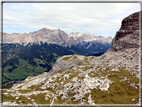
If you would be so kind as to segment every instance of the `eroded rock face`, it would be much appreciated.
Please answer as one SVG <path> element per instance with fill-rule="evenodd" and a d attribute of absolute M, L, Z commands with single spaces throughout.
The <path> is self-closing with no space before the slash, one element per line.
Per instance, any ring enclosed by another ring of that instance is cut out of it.
<path fill-rule="evenodd" d="M 59 29 L 57 30 L 52 30 L 44 28 L 40 29 L 42 30 L 35 31 L 28 34 L 24 33 L 25 34 L 15 33 L 10 34 L 4 33 L 3 34 L 3 43 L 22 43 L 26 44 L 31 43 L 31 44 L 34 43 L 40 44 L 40 42 L 45 42 L 50 43 L 59 44 L 61 45 L 67 41 L 68 37 L 68 35 L 63 31 Z"/>
<path fill-rule="evenodd" d="M 131 69 L 130 71 L 134 73 L 135 73 L 140 70 L 139 66 L 140 62 L 139 58 L 140 56 L 140 42 L 139 40 L 140 36 L 139 21 L 140 17 L 139 12 L 135 12 L 137 13 L 132 14 L 125 18 L 124 19 L 122 22 L 122 24 L 119 31 L 116 34 L 112 41 L 112 45 L 110 49 L 103 55 L 98 58 L 104 65 L 110 66 L 121 67 L 125 67 L 127 69 Z M 95 63 L 97 63 L 96 61 Z"/>
<path fill-rule="evenodd" d="M 114 37 L 112 41 L 112 45 L 111 50 L 114 51 L 119 51 L 117 50 L 121 51 L 120 50 L 122 51 L 126 49 L 127 48 L 139 48 L 139 31 L 140 33 L 139 26 L 139 21 L 140 17 L 139 12 L 137 12 L 123 19 L 121 27 L 119 31 L 117 32 L 115 37 Z"/>

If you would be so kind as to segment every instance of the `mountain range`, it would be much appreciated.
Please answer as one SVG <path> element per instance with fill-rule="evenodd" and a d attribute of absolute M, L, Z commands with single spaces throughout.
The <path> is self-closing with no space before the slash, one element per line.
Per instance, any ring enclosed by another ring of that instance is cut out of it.
<path fill-rule="evenodd" d="M 86 33 L 82 34 L 78 33 L 72 33 L 68 35 L 63 31 L 59 29 L 57 30 L 52 30 L 45 28 L 43 28 L 37 31 L 32 32 L 28 34 L 26 33 L 10 33 L 12 34 L 3 33 L 3 44 L 8 43 L 8 44 L 17 43 L 25 46 L 26 45 L 31 45 L 36 44 L 40 45 L 42 41 L 43 45 L 44 43 L 51 44 L 56 44 L 62 46 L 67 47 L 71 49 L 80 47 L 82 50 L 86 50 L 91 53 L 98 52 L 104 52 L 110 48 L 111 46 L 112 37 L 110 36 L 106 38 L 102 36 L 96 36 L 92 33 Z M 77 54 L 80 54 L 80 53 L 77 52 Z M 82 54 L 83 55 L 88 55 L 86 54 Z"/>
<path fill-rule="evenodd" d="M 44 43 L 51 44 L 57 44 L 61 46 L 68 47 L 71 49 L 74 47 L 79 47 L 83 49 L 84 50 L 90 51 L 91 53 L 98 52 L 104 52 L 110 48 L 111 46 L 112 37 L 110 36 L 106 38 L 102 36 L 96 36 L 92 33 L 86 33 L 82 34 L 78 33 L 72 33 L 68 35 L 63 31 L 59 29 L 57 30 L 52 30 L 45 28 L 43 28 L 37 31 L 32 32 L 28 34 L 26 33 L 10 33 L 12 34 L 3 33 L 3 44 L 8 43 L 8 44 L 15 43 L 13 44 L 17 43 L 26 46 L 24 45 L 31 44 L 29 45 L 38 44 Z M 86 53 L 85 55 L 87 55 Z"/>
<path fill-rule="evenodd" d="M 122 104 L 130 104 L 133 106 L 139 105 L 139 107 L 141 103 L 140 96 L 140 63 L 139 65 L 140 59 L 140 43 L 139 39 L 140 31 L 139 26 L 140 12 L 136 12 L 128 16 L 122 20 L 121 26 L 119 30 L 117 31 L 115 36 L 112 41 L 111 48 L 102 55 L 97 57 L 95 56 L 71 55 L 65 55 L 57 59 L 52 68 L 49 72 L 45 72 L 36 76 L 27 77 L 22 83 L 16 84 L 12 87 L 8 89 L 3 89 L 3 105 L 15 105 L 20 104 L 18 105 L 26 104 L 30 105 L 44 104 L 48 104 L 51 106 L 54 104 L 66 105 L 71 104 L 77 104 L 82 106 L 84 105 L 91 106 L 89 105 L 96 106 L 102 104 L 115 104 L 123 106 L 126 106 Z M 71 36 L 74 41 L 79 43 L 84 39 L 85 35 L 82 38 L 78 32 L 77 34 L 71 33 L 69 37 Z M 58 42 L 65 46 L 66 42 L 65 42 L 67 36 L 66 36 L 58 41 Z M 59 41 L 64 41 L 64 43 L 60 42 Z M 36 42 L 36 39 L 32 40 Z M 77 38 L 81 37 L 80 39 Z M 95 41 L 95 39 L 92 40 Z"/>
<path fill-rule="evenodd" d="M 68 35 L 63 31 L 59 29 L 57 30 L 52 30 L 45 28 L 41 28 L 43 29 L 29 33 L 30 34 L 24 33 L 13 33 L 9 34 L 7 33 L 3 33 L 3 43 L 2 47 L 3 57 L 3 81 L 2 83 L 6 85 L 11 86 L 22 81 L 28 76 L 35 76 L 41 73 L 50 71 L 52 67 L 52 66 L 57 59 L 58 58 L 64 55 L 74 55 L 72 54 L 84 55 L 88 56 L 89 55 L 98 56 L 102 54 L 111 47 L 111 42 L 112 38 L 110 37 L 106 38 L 102 36 L 95 36 L 94 34 L 90 33 L 86 33 L 82 34 L 78 33 L 72 33 Z M 43 64 L 36 62 L 35 59 L 38 61 L 44 62 Z M 30 68 L 27 66 L 29 66 L 33 69 L 28 69 Z M 24 63 L 25 65 L 21 64 Z M 41 67 L 40 69 L 38 68 Z"/>
<path fill-rule="evenodd" d="M 12 34 L 3 33 L 3 43 L 13 43 L 26 44 L 30 43 L 31 44 L 40 44 L 40 42 L 47 43 L 49 44 L 50 43 L 58 44 L 62 46 L 68 46 L 75 45 L 82 42 L 82 41 L 87 42 L 92 42 L 107 43 L 111 43 L 112 39 L 112 37 L 110 36 L 106 38 L 102 36 L 95 36 L 94 34 L 90 33 L 86 33 L 82 34 L 78 33 L 72 33 L 68 35 L 63 31 L 59 29 L 57 30 L 52 30 L 45 28 L 43 28 L 37 31 L 32 32 L 28 34 L 26 33 L 10 33 Z"/>
<path fill-rule="evenodd" d="M 98 56 L 102 54 L 111 47 L 111 42 L 112 38 L 110 37 L 106 38 L 102 36 L 95 36 L 94 34 L 90 33 L 86 33 L 82 34 L 78 33 L 72 33 L 68 35 L 63 31 L 59 29 L 57 30 L 52 30 L 45 28 L 41 28 L 43 29 L 29 33 L 30 34 L 24 33 L 10 33 L 12 34 L 3 33 L 3 43 L 2 47 L 3 57 L 3 83 L 6 85 L 11 86 L 24 80 L 28 76 L 35 76 L 41 73 L 50 71 L 54 63 L 57 59 L 58 58 L 65 55 L 74 55 L 72 54 L 84 55 L 88 56 L 89 55 Z M 43 62 L 45 63 L 40 63 L 37 61 Z M 29 65 L 30 67 L 32 69 L 29 69 Z"/>

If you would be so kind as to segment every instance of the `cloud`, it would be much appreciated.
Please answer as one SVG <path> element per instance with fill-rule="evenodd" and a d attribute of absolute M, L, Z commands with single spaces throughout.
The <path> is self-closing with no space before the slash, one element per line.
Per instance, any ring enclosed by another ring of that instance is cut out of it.
<path fill-rule="evenodd" d="M 18 30 L 22 32 L 22 29 L 28 33 L 31 31 L 45 27 L 49 29 L 58 29 L 58 28 L 63 30 L 67 33 L 76 32 L 91 32 L 95 34 L 115 34 L 116 31 L 119 30 L 121 23 L 122 19 L 135 12 L 140 10 L 140 4 L 138 3 L 4 3 L 3 6 L 3 24 L 4 32 L 11 33 L 6 29 L 13 29 L 13 32 L 18 32 Z M 114 36 L 116 35 L 112 35 L 110 36 Z"/>

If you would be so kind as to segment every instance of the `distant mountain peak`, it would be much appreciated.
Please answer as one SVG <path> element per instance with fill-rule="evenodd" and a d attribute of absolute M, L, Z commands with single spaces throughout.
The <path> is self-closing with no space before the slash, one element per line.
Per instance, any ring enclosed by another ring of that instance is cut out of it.
<path fill-rule="evenodd" d="M 104 37 L 100 35 L 97 37 L 102 38 Z"/>
<path fill-rule="evenodd" d="M 46 27 L 42 27 L 44 28 L 40 29 L 40 31 L 44 31 L 51 30 L 46 28 Z"/>
<path fill-rule="evenodd" d="M 90 33 L 90 35 L 95 35 L 92 33 Z"/>
<path fill-rule="evenodd" d="M 110 38 L 113 39 L 111 38 L 113 37 L 109 36 L 106 38 Z"/>
<path fill-rule="evenodd" d="M 40 42 L 44 42 L 57 44 L 67 46 L 73 44 L 74 44 L 74 45 L 79 43 L 83 41 L 90 42 L 90 41 L 100 42 L 103 43 L 103 41 L 110 43 L 111 39 L 110 37 L 110 40 L 108 40 L 102 36 L 101 36 L 99 41 L 98 40 L 96 36 L 92 33 L 86 33 L 82 34 L 78 32 L 75 33 L 73 32 L 68 35 L 67 34 L 67 33 L 60 29 L 54 30 L 46 29 L 48 28 L 44 27 L 42 29 L 32 32 L 31 32 L 28 34 L 24 33 L 24 34 L 17 33 L 7 34 L 6 33 L 2 35 L 4 36 L 3 41 L 5 43 L 21 43 L 19 44 L 23 43 L 26 44 L 31 43 L 31 44 L 35 43 L 39 44 Z M 68 38 L 72 37 L 74 38 L 69 39 Z M 8 36 L 9 35 L 11 36 Z M 70 43 L 67 43 L 68 42 Z"/>
<path fill-rule="evenodd" d="M 44 27 L 40 30 L 46 30 L 48 28 Z"/>
<path fill-rule="evenodd" d="M 74 32 L 69 33 L 72 34 L 74 34 Z"/>

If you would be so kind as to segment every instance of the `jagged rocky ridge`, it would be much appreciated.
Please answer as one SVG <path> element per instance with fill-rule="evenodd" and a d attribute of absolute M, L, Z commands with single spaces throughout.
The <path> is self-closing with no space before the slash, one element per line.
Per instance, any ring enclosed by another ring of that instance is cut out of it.
<path fill-rule="evenodd" d="M 98 104 L 140 104 L 139 93 L 139 89 L 140 85 L 139 80 L 140 76 L 139 61 L 140 63 L 139 56 L 140 52 L 139 43 L 139 12 L 137 12 L 125 18 L 122 22 L 121 28 L 116 34 L 116 35 L 113 39 L 112 43 L 112 47 L 106 53 L 99 57 L 89 56 L 89 57 L 77 55 L 71 55 L 60 57 L 53 66 L 50 72 L 41 74 L 35 77 L 29 77 L 24 81 L 20 84 L 15 84 L 12 88 L 3 90 L 3 98 L 4 104 L 54 104 L 89 104 L 93 105 Z"/>
<path fill-rule="evenodd" d="M 112 37 L 108 37 L 106 38 L 102 36 L 96 36 L 92 33 L 86 33 L 82 34 L 78 33 L 72 33 L 68 35 L 67 33 L 62 30 L 58 29 L 59 30 L 52 30 L 45 28 L 43 28 L 37 31 L 32 32 L 28 34 L 26 33 L 10 33 L 12 34 L 3 33 L 3 44 L 18 44 L 26 46 L 29 45 L 29 46 L 45 44 L 56 44 L 67 48 L 74 52 L 74 53 L 84 55 L 89 55 L 93 54 L 97 52 L 104 52 L 110 48 L 111 46 Z"/>
<path fill-rule="evenodd" d="M 40 29 L 42 30 L 35 31 L 28 34 L 26 33 L 21 34 L 19 33 L 13 33 L 11 34 L 3 33 L 3 43 L 18 43 L 23 44 L 21 43 L 26 44 L 31 43 L 31 44 L 35 43 L 36 44 L 40 44 L 40 42 L 44 42 L 49 43 L 59 44 L 61 45 L 67 41 L 68 37 L 68 35 L 63 31 L 59 29 L 57 30 L 52 30 L 44 28 Z"/>
<path fill-rule="evenodd" d="M 95 35 L 91 33 L 87 33 L 81 34 L 79 33 L 80 36 L 78 38 L 78 32 L 77 34 L 75 33 L 67 35 L 67 33 L 62 30 L 58 29 L 59 30 L 52 30 L 45 28 L 43 28 L 37 31 L 32 32 L 28 34 L 26 33 L 13 33 L 11 34 L 3 33 L 3 43 L 16 43 L 23 44 L 25 45 L 29 43 L 32 44 L 40 44 L 40 42 L 46 43 L 44 42 L 49 43 L 58 44 L 62 46 L 68 46 L 75 45 L 82 42 L 82 41 L 89 42 L 97 42 L 105 44 L 106 43 L 111 43 L 112 38 L 110 37 L 104 38 L 106 37 L 100 36 L 95 36 Z"/>
<path fill-rule="evenodd" d="M 89 41 L 94 42 L 107 43 L 111 43 L 112 39 L 112 37 L 110 36 L 106 38 L 102 36 L 96 36 L 92 33 L 88 33 L 80 34 L 79 32 L 73 33 L 73 32 L 68 35 L 68 36 L 73 38 L 76 44 L 77 43 L 82 43 L 82 41 L 87 42 L 91 42 Z"/>

